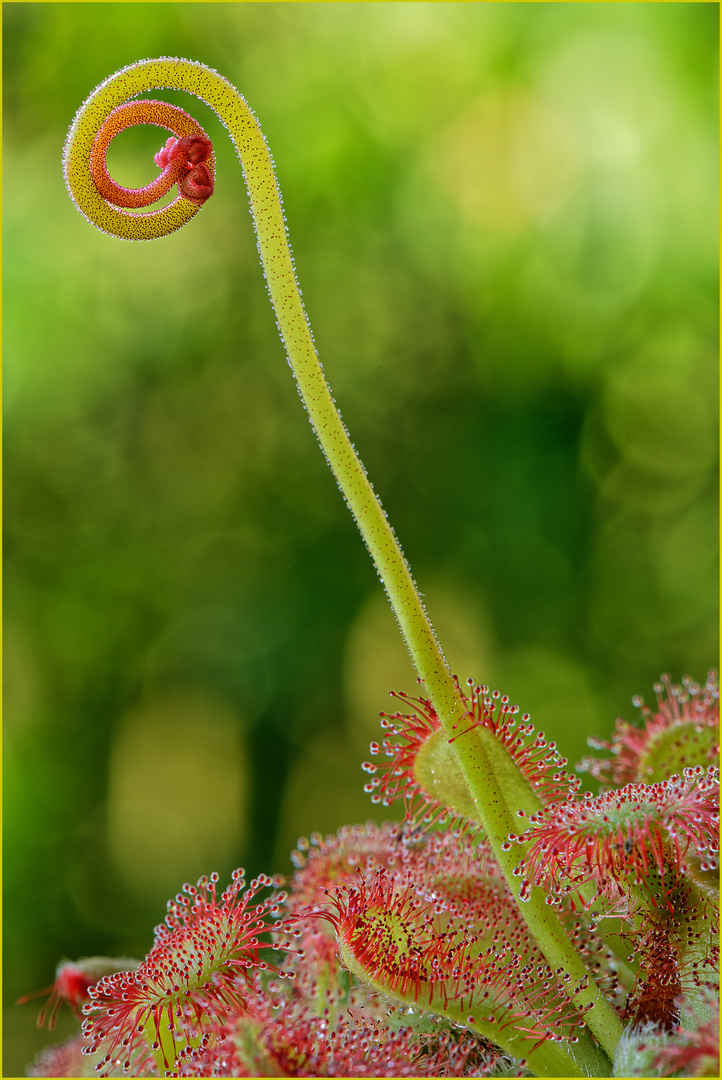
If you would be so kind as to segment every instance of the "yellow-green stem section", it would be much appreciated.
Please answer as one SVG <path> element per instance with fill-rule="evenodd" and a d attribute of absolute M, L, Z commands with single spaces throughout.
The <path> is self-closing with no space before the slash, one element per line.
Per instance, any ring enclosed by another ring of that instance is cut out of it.
<path fill-rule="evenodd" d="M 527 926 L 553 971 L 561 970 L 571 977 L 565 989 L 578 1006 L 592 1006 L 584 1020 L 612 1060 L 623 1028 L 615 1012 L 596 984 L 570 940 L 552 905 L 548 905 L 542 889 L 532 888 L 528 901 L 519 900 L 522 879 L 514 875 L 513 870 L 526 854 L 524 847 L 515 845 L 507 852 L 502 847 L 509 834 L 519 831 L 520 820 L 515 813 L 521 808 L 527 816 L 541 808 L 538 798 L 494 733 L 485 728 L 474 728 L 455 742 L 460 765 L 477 808 L 479 819 Z"/>
<path fill-rule="evenodd" d="M 259 250 L 280 333 L 303 400 L 322 447 L 373 558 L 417 670 L 440 715 L 463 712 L 463 704 L 418 593 L 400 547 L 347 434 L 320 365 L 296 280 L 272 159 L 260 127 L 250 107 L 236 89 L 218 73 L 192 61 L 166 58 L 140 62 L 117 73 L 95 90 L 75 119 L 66 147 L 66 177 L 77 204 L 90 216 L 94 207 L 92 191 L 79 191 L 85 182 L 85 159 L 101 121 L 113 107 L 140 93 L 163 87 L 192 92 L 215 110 L 231 135 L 244 171 Z M 169 230 L 154 232 L 153 218 L 131 219 L 126 215 L 122 222 L 129 236 L 135 219 L 144 239 L 164 234 Z"/>
<path fill-rule="evenodd" d="M 140 62 L 117 73 L 96 89 L 75 118 L 65 148 L 66 181 L 77 204 L 99 227 L 120 236 L 150 239 L 167 234 L 192 216 L 197 209 L 181 199 L 169 213 L 170 224 L 163 226 L 149 215 L 132 217 L 113 210 L 96 193 L 88 177 L 87 160 L 99 124 L 115 106 L 140 93 L 162 87 L 192 92 L 215 110 L 231 135 L 244 171 L 261 258 L 280 333 L 305 406 L 322 447 L 377 567 L 416 669 L 450 740 L 458 733 L 454 726 L 466 710 L 466 703 L 450 671 L 418 593 L 400 547 L 349 438 L 322 371 L 297 284 L 272 160 L 259 124 L 247 103 L 234 87 L 219 74 L 193 61 L 166 58 Z M 509 819 L 508 796 L 516 797 L 518 791 L 504 793 L 505 778 L 474 732 L 452 744 L 503 873 L 517 897 L 519 882 L 511 874 L 519 855 L 502 851 L 501 844 L 518 823 Z M 544 906 L 538 889 L 530 902 L 519 906 L 550 966 L 570 971 L 575 982 L 588 974 L 552 910 Z M 613 1011 L 594 984 L 577 999 L 595 1001 L 586 1021 L 611 1057 L 622 1029 Z"/>

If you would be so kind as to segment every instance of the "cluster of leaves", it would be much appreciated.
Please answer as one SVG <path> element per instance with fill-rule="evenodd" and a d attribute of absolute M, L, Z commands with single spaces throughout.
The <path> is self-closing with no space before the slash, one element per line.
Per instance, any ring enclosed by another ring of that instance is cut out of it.
<path fill-rule="evenodd" d="M 408 712 L 383 717 L 384 738 L 371 749 L 385 764 L 366 763 L 373 800 L 406 803 L 405 822 L 347 827 L 334 836 L 299 842 L 290 881 L 260 877 L 247 886 L 240 870 L 219 898 L 215 876 L 185 888 L 173 901 L 143 962 L 92 960 L 62 965 L 50 1000 L 51 1022 L 61 998 L 86 1015 L 81 1032 L 67 1043 L 43 1051 L 31 1076 L 443 1076 L 608 1074 L 610 1064 L 587 1027 L 590 1004 L 580 1004 L 579 993 L 593 982 L 625 1026 L 614 1064 L 615 1075 L 718 1076 L 718 1007 L 719 693 L 715 675 L 704 684 L 660 682 L 655 709 L 641 706 L 641 725 L 619 721 L 611 742 L 595 744 L 609 755 L 581 765 L 602 783 L 600 795 L 580 794 L 578 778 L 563 771 L 566 763 L 506 698 L 471 684 L 463 728 L 491 731 L 542 807 L 503 846 L 507 852 L 519 847 L 520 900 L 539 887 L 587 969 L 582 982 L 563 968 L 552 970 L 529 927 L 483 831 L 438 718 L 429 701 L 398 695 Z"/>

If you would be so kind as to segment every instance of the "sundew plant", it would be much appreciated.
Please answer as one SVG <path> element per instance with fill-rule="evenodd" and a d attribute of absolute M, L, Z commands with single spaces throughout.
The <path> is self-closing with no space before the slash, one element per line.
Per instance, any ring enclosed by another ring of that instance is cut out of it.
<path fill-rule="evenodd" d="M 632 712 L 600 729 L 583 761 L 575 751 L 573 723 L 549 735 L 487 664 L 484 652 L 448 663 L 444 617 L 436 628 L 434 592 L 423 600 L 425 570 L 411 570 L 376 493 L 373 445 L 364 447 L 368 474 L 353 443 L 356 417 L 345 413 L 343 382 L 325 375 L 301 296 L 281 194 L 271 153 L 254 112 L 227 77 L 196 60 L 158 54 L 125 66 L 97 86 L 71 122 L 62 158 L 70 200 L 104 235 L 104 283 L 113 295 L 113 262 L 127 251 L 153 251 L 159 296 L 179 291 L 189 302 L 206 287 L 214 257 L 244 220 L 233 208 L 231 165 L 236 169 L 235 198 L 243 203 L 243 177 L 265 282 L 290 368 L 303 407 L 361 537 L 356 546 L 373 563 L 416 677 L 415 687 L 385 686 L 392 695 L 358 769 L 370 813 L 317 833 L 298 788 L 284 795 L 284 813 L 307 828 L 282 875 L 269 852 L 254 853 L 251 872 L 210 865 L 179 874 L 164 919 L 135 953 L 60 958 L 52 986 L 24 981 L 18 1018 L 30 1015 L 38 997 L 39 1026 L 54 1031 L 28 1071 L 34 1076 L 719 1076 L 719 684 L 700 634 L 689 634 L 686 669 L 672 671 L 664 649 L 649 684 L 626 687 Z M 227 721 L 211 693 L 195 702 L 190 678 L 189 702 L 168 717 L 162 743 L 152 742 L 153 714 L 136 705 L 131 751 L 138 853 L 151 841 L 171 849 L 173 815 L 195 814 L 200 835 L 236 812 L 224 778 L 233 771 L 232 740 L 219 738 Z M 564 157 L 564 137 L 556 123 L 517 94 L 496 107 L 488 96 L 435 143 L 434 169 L 458 194 L 469 223 L 490 213 L 533 214 L 538 229 L 555 206 L 550 192 L 542 209 L 516 160 L 520 144 L 506 146 L 507 166 L 495 179 L 515 190 L 506 203 L 474 178 L 494 171 L 480 149 L 471 165 L 463 148 L 489 140 L 499 152 L 508 122 L 526 139 L 546 137 Z M 194 436 L 181 451 L 189 461 L 231 451 L 241 472 L 264 450 L 245 434 L 239 394 L 223 402 L 240 445 Z M 635 405 L 634 382 L 621 364 L 615 380 L 617 428 L 607 420 L 608 446 L 586 431 L 587 460 L 599 463 L 624 446 Z M 697 505 L 705 488 L 691 484 L 689 462 L 706 446 L 702 414 L 681 442 L 659 396 L 658 427 L 669 435 L 671 468 Z M 124 186 L 113 179 L 117 148 L 140 131 L 152 136 L 150 183 Z M 192 315 L 163 333 L 169 371 L 184 347 L 202 358 L 219 343 Z M 215 791 L 196 797 L 193 767 L 180 766 L 173 723 L 187 705 L 198 767 L 217 778 Z M 273 617 L 272 588 L 255 605 L 257 625 L 246 640 L 246 662 L 261 702 L 264 676 L 254 650 Z M 650 483 L 638 490 L 644 510 L 670 497 L 640 442 L 627 454 Z M 312 567 L 316 592 L 329 592 L 352 563 L 344 546 Z M 408 474 L 402 453 L 395 466 L 423 533 L 427 519 L 424 472 Z M 262 493 L 267 515 L 277 514 L 273 485 L 294 499 L 293 464 L 275 471 L 271 459 Z M 301 645 L 310 683 L 322 685 L 323 622 Z M 145 433 L 162 460 L 172 423 L 157 412 Z M 444 517 L 446 534 L 453 535 L 462 484 L 450 477 Z M 108 926 L 122 922 L 130 891 L 98 904 Z M 706 573 L 708 533 L 697 527 L 693 563 L 700 582 Z M 633 140 L 608 126 L 602 144 L 629 155 Z M 521 367 L 514 396 L 522 403 L 531 367 L 519 354 L 504 361 Z M 132 846 L 115 844 L 120 865 L 142 882 Z M 477 498 L 513 479 L 481 469 Z M 658 551 L 660 566 L 691 534 L 679 527 Z M 269 817 L 282 811 L 269 770 L 262 781 Z M 185 225 L 192 240 L 172 267 L 165 258 Z M 333 784 L 333 754 L 312 776 L 317 787 Z M 606 499 L 630 481 L 609 465 Z M 274 144 L 287 207 L 295 197 Z M 119 749 L 112 758 L 109 784 L 120 791 Z M 297 495 L 299 522 L 316 513 L 311 502 Z M 213 544 L 188 565 L 214 567 Z M 510 447 L 520 432 L 500 426 L 495 439 Z M 398 438 L 424 421 L 409 408 Z M 232 304 L 245 313 L 244 289 L 234 282 Z M 73 633 L 73 611 L 59 606 L 64 632 Z M 89 774 L 74 798 L 84 800 L 97 779 Z M 231 507 L 225 527 L 237 531 L 242 514 Z M 223 206 L 233 227 L 211 226 Z M 196 622 L 195 641 L 204 647 L 209 629 Z M 181 482 L 175 496 L 180 504 L 194 493 Z M 113 332 L 121 348 L 126 331 L 121 318 Z M 59 927 L 68 916 L 68 905 L 53 912 Z M 344 304 L 364 299 L 337 289 Z M 596 274 L 597 252 L 592 244 L 586 253 Z M 618 654 L 622 658 L 626 627 L 620 623 Z M 42 900 L 51 913 L 60 889 Z M 196 542 L 167 534 L 163 544 Z M 283 741 L 273 763 L 283 773 Z M 216 819 L 203 813 L 218 796 Z M 39 473 L 33 498 L 43 505 Z M 92 233 L 76 215 L 72 227 Z"/>
<path fill-rule="evenodd" d="M 660 678 L 649 700 L 635 698 L 636 720 L 618 720 L 614 734 L 574 771 L 559 747 L 499 688 L 451 670 L 399 544 L 346 431 L 320 365 L 297 283 L 273 162 L 258 122 L 243 97 L 222 75 L 192 60 L 163 57 L 131 64 L 100 84 L 75 115 L 62 160 L 69 193 L 86 218 L 104 232 L 124 239 L 157 240 L 188 223 L 214 194 L 216 169 L 212 141 L 188 112 L 150 96 L 160 89 L 184 90 L 212 106 L 233 140 L 243 171 L 267 287 L 293 375 L 317 438 L 373 560 L 419 679 L 415 695 L 396 691 L 363 768 L 372 805 L 402 808 L 401 820 L 353 826 L 298 842 L 291 876 L 258 875 L 248 882 L 241 868 L 224 883 L 215 871 L 179 888 L 143 959 L 94 957 L 61 963 L 40 1018 L 51 1025 L 64 1002 L 83 1020 L 78 1034 L 40 1054 L 30 1074 L 52 1076 L 609 1076 L 718 1075 L 719 694 L 716 673 Z M 105 155 L 116 134 L 139 123 L 165 129 L 155 156 L 158 178 L 143 188 L 127 189 L 110 178 Z M 159 209 L 146 209 L 173 189 L 176 195 Z M 582 773 L 593 779 L 598 791 L 582 791 Z"/>

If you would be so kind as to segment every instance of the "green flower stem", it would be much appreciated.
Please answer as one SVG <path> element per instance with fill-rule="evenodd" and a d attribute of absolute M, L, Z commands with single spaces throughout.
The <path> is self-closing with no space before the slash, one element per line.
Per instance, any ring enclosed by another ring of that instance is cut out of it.
<path fill-rule="evenodd" d="M 219 74 L 191 60 L 163 59 L 139 62 L 117 73 L 96 89 L 74 119 L 66 144 L 64 160 L 67 184 L 79 208 L 99 227 L 116 235 L 152 239 L 177 228 L 197 210 L 182 198 L 158 214 L 133 216 L 108 206 L 95 189 L 88 164 L 95 133 L 110 110 L 137 94 L 161 87 L 184 90 L 198 96 L 215 110 L 231 134 L 243 167 L 263 267 L 281 335 L 297 384 L 317 437 L 372 556 L 417 671 L 450 740 L 458 734 L 456 725 L 466 710 L 466 702 L 448 666 L 396 538 L 342 422 L 322 370 L 298 288 L 271 156 L 254 114 L 238 91 Z M 501 746 L 483 745 L 478 732 L 460 738 L 452 744 L 503 873 L 518 899 L 519 881 L 511 874 L 518 857 L 501 849 L 507 835 L 518 826 L 512 811 L 528 802 L 531 789 L 521 775 L 510 776 L 508 756 Z M 569 971 L 575 984 L 589 976 L 556 917 L 538 893 L 520 907 L 532 933 L 552 968 Z M 622 1029 L 615 1015 L 592 981 L 588 989 L 577 994 L 579 1002 L 594 1001 L 587 1023 L 611 1057 Z"/>
<path fill-rule="evenodd" d="M 514 875 L 514 870 L 526 853 L 523 845 L 513 845 L 509 851 L 503 848 L 509 834 L 518 832 L 520 820 L 517 811 L 521 810 L 528 816 L 541 808 L 540 801 L 505 749 L 487 728 L 474 728 L 454 740 L 459 762 L 478 811 L 479 819 L 530 932 L 553 971 L 562 970 L 571 976 L 567 991 L 579 1006 L 593 1005 L 585 1015 L 585 1022 L 612 1060 L 623 1028 L 615 1012 L 594 981 L 567 935 L 552 905 L 547 904 L 542 889 L 532 887 L 528 900 L 519 898 L 523 880 Z"/>
<path fill-rule="evenodd" d="M 88 164 L 96 132 L 112 109 L 141 93 L 163 87 L 191 92 L 212 107 L 230 132 L 244 172 L 261 260 L 280 332 L 297 384 L 317 437 L 377 567 L 417 671 L 439 714 L 456 718 L 464 710 L 463 701 L 428 618 L 399 545 L 348 436 L 323 373 L 297 284 L 273 162 L 260 127 L 245 99 L 223 76 L 202 65 L 188 60 L 164 58 L 138 62 L 112 75 L 92 93 L 73 120 L 64 151 L 65 176 L 71 195 L 82 212 L 102 230 L 124 238 L 155 239 L 177 229 L 198 211 L 184 198 L 156 213 L 132 215 L 109 205 L 97 192 Z"/>

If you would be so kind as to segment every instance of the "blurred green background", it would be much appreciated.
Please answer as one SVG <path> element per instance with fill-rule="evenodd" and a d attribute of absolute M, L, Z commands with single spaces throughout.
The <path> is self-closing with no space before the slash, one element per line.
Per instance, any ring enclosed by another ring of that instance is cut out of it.
<path fill-rule="evenodd" d="M 216 68 L 240 88 L 258 115 L 275 158 L 302 290 L 336 400 L 408 556 L 454 669 L 503 689 L 576 762 L 591 731 L 604 736 L 663 670 L 702 677 L 717 656 L 717 4 L 175 4 L 4 4 L 5 736 L 5 1075 L 19 1075 L 48 1036 L 35 1028 L 35 1006 L 14 1007 L 17 996 L 48 984 L 60 958 L 146 953 L 169 896 L 205 871 L 287 872 L 297 836 L 374 816 L 360 768 L 392 688 L 414 690 L 414 676 L 372 565 L 310 430 L 279 343 L 258 260 L 240 168 L 224 131 L 207 108 L 178 94 L 216 142 L 218 192 L 188 228 L 155 245 L 126 244 L 94 231 L 73 208 L 63 185 L 59 158 L 67 128 L 84 97 L 113 71 L 140 58 L 180 54 Z M 153 177 L 158 129 L 141 129 L 117 139 L 111 164 L 117 179 L 135 186 Z"/>

